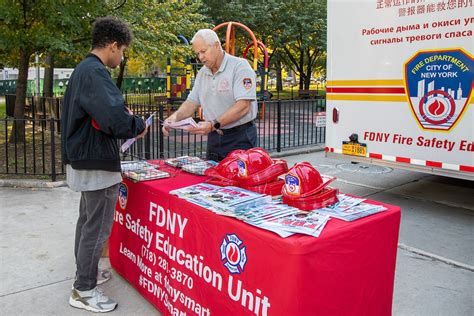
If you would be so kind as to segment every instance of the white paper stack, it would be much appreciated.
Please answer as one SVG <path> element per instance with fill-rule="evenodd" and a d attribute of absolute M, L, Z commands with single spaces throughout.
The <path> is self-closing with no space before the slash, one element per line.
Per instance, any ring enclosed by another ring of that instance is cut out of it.
<path fill-rule="evenodd" d="M 141 160 L 139 161 L 122 161 L 121 164 L 121 168 L 122 172 L 130 171 L 143 170 L 148 170 L 155 169 L 160 166 L 152 164 L 146 161 Z"/>
<path fill-rule="evenodd" d="M 205 183 L 198 184 L 171 191 L 169 192 L 189 201 L 190 202 L 206 208 L 219 214 L 226 215 L 225 213 L 232 213 L 236 211 L 242 210 L 264 203 L 271 201 L 271 196 L 257 193 L 240 188 L 231 186 L 227 187 L 222 187 Z"/>
<path fill-rule="evenodd" d="M 143 181 L 160 179 L 169 177 L 170 175 L 169 173 L 159 170 L 153 169 L 149 169 L 151 170 L 143 170 L 127 171 L 123 173 L 125 177 L 137 182 Z"/>
<path fill-rule="evenodd" d="M 165 163 L 169 165 L 177 168 L 181 168 L 184 165 L 191 164 L 204 161 L 202 159 L 198 157 L 188 156 L 181 156 L 179 157 L 166 159 L 165 162 Z"/>
<path fill-rule="evenodd" d="M 132 180 L 136 182 L 143 181 L 159 179 L 169 177 L 169 173 L 156 169 L 160 167 L 150 163 L 146 161 L 125 161 L 121 163 L 121 167 L 123 176 Z"/>
<path fill-rule="evenodd" d="M 202 161 L 194 163 L 188 164 L 186 164 L 182 166 L 182 170 L 193 174 L 204 175 L 206 170 L 217 165 L 218 163 L 214 161 L 210 160 L 206 161 Z"/>
<path fill-rule="evenodd" d="M 194 120 L 194 119 L 189 117 L 189 118 L 180 121 L 172 122 L 164 121 L 164 127 L 176 129 L 188 130 L 193 127 L 198 127 L 198 125 Z"/>
<path fill-rule="evenodd" d="M 319 237 L 323 229 L 330 218 L 328 215 L 320 214 L 316 212 L 304 212 L 300 211 L 298 213 L 278 219 L 272 220 L 265 224 L 265 228 L 276 232 L 279 231 L 290 233 L 299 233 L 309 235 L 315 237 Z"/>
<path fill-rule="evenodd" d="M 351 221 L 384 211 L 387 209 L 384 206 L 376 205 L 363 202 L 366 199 L 352 197 L 344 194 L 338 194 L 339 201 L 333 205 L 323 208 L 314 210 L 321 214 L 323 214 L 346 221 Z"/>

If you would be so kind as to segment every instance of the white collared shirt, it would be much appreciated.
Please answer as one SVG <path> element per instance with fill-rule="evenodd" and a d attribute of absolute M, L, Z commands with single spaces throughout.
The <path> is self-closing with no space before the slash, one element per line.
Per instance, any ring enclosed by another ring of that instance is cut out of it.
<path fill-rule="evenodd" d="M 257 112 L 256 89 L 256 75 L 246 59 L 236 57 L 226 53 L 218 71 L 214 74 L 205 66 L 201 68 L 196 77 L 195 83 L 193 88 L 187 99 L 193 103 L 202 106 L 205 119 L 211 121 L 218 118 L 239 100 L 252 100 L 250 111 L 238 120 L 223 127 L 225 129 L 244 124 L 255 119 Z"/>

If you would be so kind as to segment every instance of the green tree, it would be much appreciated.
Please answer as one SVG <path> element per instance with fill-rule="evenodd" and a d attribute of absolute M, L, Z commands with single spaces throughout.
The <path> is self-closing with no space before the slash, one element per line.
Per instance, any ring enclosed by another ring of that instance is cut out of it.
<path fill-rule="evenodd" d="M 312 74 L 316 71 L 321 72 L 322 68 L 325 68 L 326 44 L 326 1 L 320 0 L 306 1 L 304 5 L 299 1 L 291 1 L 286 3 L 281 7 L 282 13 L 286 12 L 284 16 L 280 15 L 274 19 L 279 19 L 281 27 L 273 37 L 275 46 L 283 49 L 284 53 L 282 56 L 285 64 L 299 76 L 299 89 L 309 89 Z"/>
<path fill-rule="evenodd" d="M 253 30 L 256 34 L 269 49 L 271 66 L 277 73 L 278 85 L 281 86 L 281 67 L 283 66 L 296 72 L 300 79 L 300 88 L 309 89 L 311 75 L 316 71 L 320 72 L 325 69 L 326 36 L 326 0 L 303 1 L 299 0 L 273 0 L 259 1 L 251 3 L 243 0 L 233 0 L 221 4 L 216 0 L 203 0 L 208 8 L 208 15 L 215 24 L 227 21 L 236 21 L 244 24 Z"/>
<path fill-rule="evenodd" d="M 6 65 L 20 69 L 16 89 L 16 98 L 14 112 L 14 117 L 18 119 L 24 119 L 25 101 L 27 89 L 27 77 L 30 60 L 34 54 L 53 51 L 72 52 L 76 49 L 72 38 L 76 38 L 85 33 L 90 27 L 91 18 L 102 12 L 102 6 L 98 5 L 97 1 L 80 0 L 72 1 L 45 0 L 39 1 L 29 0 L 4 1 L 0 2 L 0 45 L 0 57 Z M 16 129 L 11 135 L 11 140 L 24 141 L 24 123 L 16 124 Z"/>
<path fill-rule="evenodd" d="M 180 57 L 189 56 L 191 52 L 190 48 L 181 44 L 177 36 L 180 35 L 190 39 L 198 29 L 211 26 L 206 22 L 206 18 L 202 13 L 203 11 L 202 2 L 193 0 L 177 1 L 169 0 L 165 1 L 145 0 L 128 0 L 117 10 L 115 10 L 112 14 L 126 21 L 131 25 L 134 35 L 133 43 L 128 52 L 126 57 L 120 66 L 120 70 L 118 75 L 117 84 L 120 88 L 124 73 L 124 69 L 128 58 L 132 56 L 134 60 L 141 61 L 146 64 L 151 65 L 164 61 L 167 57 L 175 55 Z"/>
<path fill-rule="evenodd" d="M 131 48 L 129 54 L 144 61 L 153 62 L 160 59 L 164 59 L 171 54 L 190 55 L 189 49 L 180 44 L 176 36 L 181 34 L 189 38 L 197 29 L 208 26 L 205 22 L 205 17 L 200 13 L 203 9 L 201 1 L 177 1 L 169 0 L 165 1 L 137 0 L 76 0 L 72 1 L 64 0 L 9 0 L 0 2 L 0 59 L 5 66 L 19 68 L 19 76 L 17 82 L 16 99 L 14 113 L 14 117 L 18 119 L 24 119 L 28 69 L 32 56 L 36 53 L 44 54 L 47 58 L 50 65 L 49 76 L 51 76 L 54 56 L 83 56 L 86 50 L 90 48 L 90 32 L 91 24 L 97 16 L 114 15 L 127 21 L 131 26 L 135 36 L 134 43 Z M 24 138 L 24 124 L 18 124 L 11 138 L 21 142 Z M 125 63 L 121 67 L 120 73 L 122 77 Z"/>

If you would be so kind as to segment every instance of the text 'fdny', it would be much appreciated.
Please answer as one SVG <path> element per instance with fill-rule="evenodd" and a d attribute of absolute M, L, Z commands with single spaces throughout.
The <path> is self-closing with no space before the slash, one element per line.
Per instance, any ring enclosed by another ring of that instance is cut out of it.
<path fill-rule="evenodd" d="M 153 223 L 157 226 L 162 227 L 169 231 L 171 234 L 175 234 L 175 232 L 178 232 L 178 236 L 183 239 L 185 228 L 188 222 L 188 219 L 175 212 L 169 210 L 165 210 L 162 206 L 150 201 L 149 210 L 149 215 L 148 220 Z"/>

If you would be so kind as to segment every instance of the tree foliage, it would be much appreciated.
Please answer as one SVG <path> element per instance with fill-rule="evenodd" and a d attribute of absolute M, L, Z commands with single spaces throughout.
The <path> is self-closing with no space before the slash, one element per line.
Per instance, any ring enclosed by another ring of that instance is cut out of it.
<path fill-rule="evenodd" d="M 17 95 L 14 114 L 15 118 L 23 118 L 25 102 L 28 69 L 32 56 L 36 53 L 47 55 L 65 56 L 73 56 L 77 61 L 90 47 L 90 36 L 91 24 L 96 17 L 108 15 L 114 15 L 128 22 L 134 33 L 135 39 L 129 51 L 130 56 L 143 62 L 151 64 L 171 54 L 185 55 L 190 53 L 189 49 L 182 46 L 177 38 L 180 34 L 189 38 L 196 29 L 210 25 L 205 23 L 205 17 L 200 13 L 203 9 L 201 1 L 187 1 L 121 0 L 5 0 L 0 2 L 0 56 L 3 66 L 19 68 L 19 75 L 17 85 Z"/>
<path fill-rule="evenodd" d="M 19 73 L 16 88 L 16 97 L 14 113 L 14 118 L 24 119 L 24 113 L 28 70 L 30 59 L 34 53 L 38 53 L 58 51 L 72 53 L 75 49 L 74 40 L 90 27 L 91 18 L 101 12 L 101 7 L 94 1 L 81 0 L 74 1 L 44 0 L 40 1 L 28 0 L 5 1 L 0 2 L 0 45 L 0 57 L 5 65 L 14 67 L 19 69 Z M 24 141 L 24 124 L 21 120 L 11 135 L 11 140 Z"/>
<path fill-rule="evenodd" d="M 134 38 L 132 45 L 127 53 L 127 57 L 133 58 L 134 62 L 143 63 L 149 67 L 164 60 L 170 56 L 177 56 L 182 57 L 191 55 L 190 47 L 181 44 L 177 36 L 181 35 L 189 39 L 193 36 L 194 32 L 198 29 L 211 26 L 206 21 L 206 17 L 202 14 L 203 10 L 202 3 L 198 1 L 187 0 L 183 1 L 177 1 L 169 0 L 165 1 L 145 0 L 126 0 L 122 6 L 112 12 L 112 14 L 128 22 L 133 30 Z M 122 63 L 118 81 L 123 75 L 123 68 L 126 64 Z"/>
<path fill-rule="evenodd" d="M 326 0 L 303 1 L 295 0 L 271 0 L 251 2 L 240 0 L 233 0 L 219 5 L 219 0 L 203 0 L 209 9 L 208 13 L 215 25 L 227 21 L 238 21 L 250 27 L 268 48 L 271 53 L 271 66 L 278 71 L 278 65 L 282 64 L 287 68 L 296 72 L 300 79 L 300 88 L 308 89 L 311 76 L 314 72 L 324 71 L 325 67 L 326 41 Z"/>
<path fill-rule="evenodd" d="M 6 65 L 15 66 L 20 62 L 20 49 L 28 53 L 51 51 L 73 53 L 77 52 L 76 40 L 89 32 L 92 18 L 106 12 L 96 1 L 72 1 L 44 0 L 40 1 L 28 0 L 21 1 L 0 1 L 0 31 L 2 35 L 0 39 L 0 56 Z"/>

